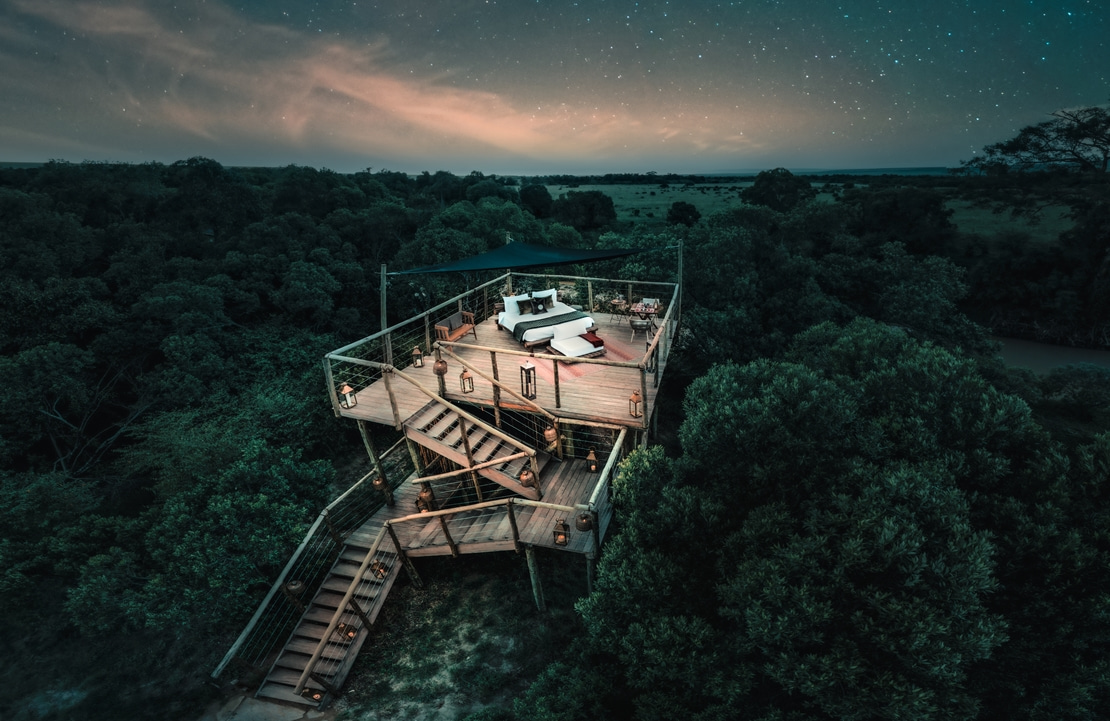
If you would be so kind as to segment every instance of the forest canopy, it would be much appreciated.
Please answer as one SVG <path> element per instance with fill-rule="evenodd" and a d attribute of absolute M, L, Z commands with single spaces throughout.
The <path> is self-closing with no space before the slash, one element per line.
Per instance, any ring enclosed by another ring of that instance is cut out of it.
<path fill-rule="evenodd" d="M 602 557 L 595 592 L 580 602 L 580 640 L 536 679 L 516 679 L 521 699 L 502 718 L 733 718 L 739 709 L 758 719 L 953 718 L 1097 718 L 1110 703 L 1107 655 L 1110 447 L 1106 368 L 1074 366 L 1040 378 L 999 364 L 991 331 L 1097 347 L 1110 346 L 1110 215 L 1103 182 L 1053 175 L 840 181 L 820 199 L 812 181 L 773 169 L 728 211 L 709 214 L 676 203 L 666 222 L 631 224 L 608 194 L 594 190 L 551 195 L 549 179 L 366 170 L 348 175 L 310 168 L 227 168 L 208 158 L 166 164 L 54 163 L 0 171 L 0 478 L 5 497 L 0 544 L 0 637 L 9 649 L 2 678 L 29 696 L 80 687 L 87 695 L 43 718 L 188 718 L 211 690 L 199 682 L 226 650 L 321 507 L 350 484 L 350 467 L 366 457 L 357 431 L 330 413 L 318 363 L 322 353 L 378 330 L 381 263 L 398 270 L 458 260 L 517 241 L 569 249 L 654 248 L 661 251 L 600 262 L 589 275 L 675 281 L 677 240 L 684 248 L 683 334 L 667 371 L 668 443 L 632 453 L 613 488 L 619 524 Z M 951 199 L 1010 208 L 1050 199 L 1067 205 L 1076 224 L 1054 242 L 963 233 L 951 221 Z M 446 276 L 391 280 L 388 323 L 408 317 L 466 287 L 466 278 Z M 607 178 L 641 185 L 697 179 L 649 175 Z"/>

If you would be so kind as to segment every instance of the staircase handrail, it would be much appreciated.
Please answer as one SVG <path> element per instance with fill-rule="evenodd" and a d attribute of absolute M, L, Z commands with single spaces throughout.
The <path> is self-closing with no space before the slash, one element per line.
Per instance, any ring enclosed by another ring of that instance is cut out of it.
<path fill-rule="evenodd" d="M 289 573 L 301 556 L 308 544 L 330 512 L 355 491 L 372 476 L 377 472 L 371 470 L 321 510 L 295 551 L 291 555 L 288 561 L 261 602 L 247 625 L 210 676 L 214 679 L 218 678 L 246 641 L 273 599 L 287 579 Z M 388 456 L 404 441 L 399 441 L 382 453 L 382 459 Z"/>
<path fill-rule="evenodd" d="M 495 458 L 472 466 L 462 468 L 455 470 L 434 475 L 417 477 L 410 480 L 410 483 L 416 485 L 450 478 L 486 468 L 492 466 L 510 462 L 522 458 L 529 457 L 528 453 L 522 451 L 508 456 Z"/>
<path fill-rule="evenodd" d="M 609 456 L 596 485 L 587 503 L 588 508 L 586 510 L 596 510 L 595 506 L 599 496 L 609 481 L 614 467 L 618 461 L 618 457 L 623 446 L 627 432 L 627 428 L 622 428 L 614 444 L 614 452 L 609 454 Z"/>
<path fill-rule="evenodd" d="M 388 520 L 376 537 L 332 617 L 314 652 L 297 682 L 293 693 L 300 694 L 312 673 L 326 646 L 339 623 L 342 615 L 347 612 L 347 607 L 357 588 L 363 581 L 363 576 L 380 547 L 387 530 Z"/>

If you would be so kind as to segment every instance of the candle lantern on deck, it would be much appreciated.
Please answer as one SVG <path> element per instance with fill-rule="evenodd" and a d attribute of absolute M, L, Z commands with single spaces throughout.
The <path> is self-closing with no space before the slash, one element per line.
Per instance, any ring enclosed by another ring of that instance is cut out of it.
<path fill-rule="evenodd" d="M 357 405 L 357 399 L 355 395 L 355 391 L 349 384 L 344 383 L 339 390 L 339 402 L 342 407 L 346 409 L 349 409 Z"/>
<path fill-rule="evenodd" d="M 633 391 L 629 399 L 629 412 L 632 417 L 636 417 L 638 418 L 643 416 L 643 400 L 640 392 L 638 389 Z"/>
<path fill-rule="evenodd" d="M 312 701 L 317 702 L 322 701 L 324 694 L 323 690 L 307 687 L 302 689 L 300 696 Z"/>
<path fill-rule="evenodd" d="M 585 532 L 593 530 L 593 522 L 592 517 L 589 513 L 583 512 L 577 516 L 575 526 L 577 530 Z"/>
<path fill-rule="evenodd" d="M 459 374 L 460 388 L 463 394 L 474 392 L 474 383 L 472 375 L 466 368 Z"/>
<path fill-rule="evenodd" d="M 556 546 L 567 546 L 569 541 L 569 527 L 565 521 L 565 519 L 557 519 L 553 531 L 553 539 Z"/>
<path fill-rule="evenodd" d="M 388 571 L 388 567 L 380 561 L 376 560 L 371 562 L 368 568 L 374 580 L 380 581 L 385 579 Z"/>
<path fill-rule="evenodd" d="M 434 496 L 429 484 L 425 484 L 418 495 L 416 502 L 417 509 L 421 513 L 426 513 L 434 509 Z"/>
<path fill-rule="evenodd" d="M 521 381 L 521 395 L 527 399 L 536 399 L 536 368 L 530 361 L 526 361 L 521 367 L 520 371 Z"/>
<path fill-rule="evenodd" d="M 533 488 L 537 487 L 536 479 L 535 475 L 531 469 L 526 466 L 519 474 L 518 479 L 521 485 L 528 488 Z"/>
<path fill-rule="evenodd" d="M 596 473 L 600 470 L 599 461 L 594 450 L 592 448 L 588 453 L 586 459 L 588 470 L 591 473 Z"/>
<path fill-rule="evenodd" d="M 353 624 L 345 623 L 339 623 L 335 629 L 335 633 L 347 640 L 353 640 L 357 635 L 357 629 Z"/>
<path fill-rule="evenodd" d="M 412 366 L 415 368 L 420 368 L 424 367 L 424 357 L 421 350 L 418 346 L 413 348 L 411 356 L 412 356 Z"/>

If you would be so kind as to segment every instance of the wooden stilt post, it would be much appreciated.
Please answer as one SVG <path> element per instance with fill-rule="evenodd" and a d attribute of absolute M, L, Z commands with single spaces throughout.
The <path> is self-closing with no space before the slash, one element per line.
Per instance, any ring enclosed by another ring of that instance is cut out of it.
<path fill-rule="evenodd" d="M 411 581 L 416 588 L 423 589 L 423 583 L 414 565 L 401 545 L 392 524 L 387 523 L 386 527 L 397 552 Z"/>
<path fill-rule="evenodd" d="M 363 419 L 357 419 L 357 424 L 366 449 L 381 482 L 380 484 L 375 481 L 374 486 L 380 490 L 384 497 L 386 505 L 390 507 L 394 507 L 394 499 L 392 489 L 379 458 L 374 448 L 370 431 L 369 426 Z"/>
<path fill-rule="evenodd" d="M 326 509 L 324 512 L 324 518 L 330 537 L 341 552 L 345 544 L 343 540 L 334 525 L 331 519 L 330 514 Z"/>
<path fill-rule="evenodd" d="M 538 565 L 536 560 L 534 547 L 530 544 L 525 547 L 527 563 L 530 575 L 533 593 L 538 610 L 542 613 L 546 613 L 546 606 L 541 583 L 538 571 Z"/>
<path fill-rule="evenodd" d="M 513 535 L 514 550 L 518 555 L 521 550 L 521 546 L 518 527 L 515 515 L 513 504 L 510 502 L 507 507 L 508 516 Z"/>
<path fill-rule="evenodd" d="M 501 389 L 499 385 L 495 383 L 493 386 L 494 423 L 497 428 L 502 428 L 501 413 Z M 499 381 L 497 359 L 497 355 L 495 351 L 490 351 L 492 376 L 495 381 Z"/>
<path fill-rule="evenodd" d="M 451 551 L 452 557 L 458 557 L 459 553 L 457 544 L 454 541 L 450 533 L 445 516 L 440 515 L 438 518 L 439 523 Z"/>
<path fill-rule="evenodd" d="M 425 469 L 420 457 L 418 450 L 415 443 L 411 439 L 406 436 L 406 444 L 410 454 L 410 457 L 413 462 L 415 470 L 418 476 L 424 475 Z"/>

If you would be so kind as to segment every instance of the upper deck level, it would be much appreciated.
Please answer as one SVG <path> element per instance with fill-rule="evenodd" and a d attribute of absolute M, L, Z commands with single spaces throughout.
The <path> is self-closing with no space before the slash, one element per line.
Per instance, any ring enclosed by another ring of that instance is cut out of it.
<path fill-rule="evenodd" d="M 330 397 L 336 415 L 400 427 L 433 397 L 486 409 L 496 415 L 505 410 L 530 412 L 544 417 L 646 430 L 655 407 L 657 392 L 680 323 L 680 289 L 677 284 L 567 276 L 507 273 L 407 320 L 325 355 L 324 365 Z M 586 313 L 605 349 L 603 356 L 574 358 L 561 355 L 541 342 L 526 345 L 498 325 L 498 313 L 503 310 L 503 296 L 557 289 L 558 301 Z M 435 326 L 460 310 L 474 314 L 475 331 L 453 341 L 436 341 Z M 632 312 L 644 297 L 658 300 L 651 313 Z M 434 360 L 446 361 L 446 374 L 434 374 Z M 460 373 L 466 370 L 474 387 L 460 383 Z M 414 361 L 414 348 L 423 356 L 423 364 Z M 634 393 L 639 395 L 639 406 L 632 400 Z M 647 329 L 633 329 L 633 321 Z"/>

